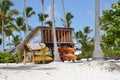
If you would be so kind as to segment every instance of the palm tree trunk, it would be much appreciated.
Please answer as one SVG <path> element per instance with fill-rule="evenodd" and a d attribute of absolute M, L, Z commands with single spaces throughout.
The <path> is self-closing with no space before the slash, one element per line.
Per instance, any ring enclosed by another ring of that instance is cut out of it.
<path fill-rule="evenodd" d="M 51 6 L 52 16 L 51 14 L 52 18 L 52 29 L 54 42 L 54 60 L 56 61 L 60 61 L 60 57 L 59 56 L 57 44 L 56 35 L 55 24 L 54 11 L 54 0 L 51 0 Z"/>
<path fill-rule="evenodd" d="M 9 48 L 11 48 L 10 36 L 8 38 L 9 44 Z"/>
<path fill-rule="evenodd" d="M 21 42 L 20 40 L 20 44 L 22 41 L 22 36 L 21 31 L 20 29 L 20 34 L 19 34 Z"/>
<path fill-rule="evenodd" d="M 99 22 L 99 0 L 95 0 L 95 36 L 94 41 L 95 39 L 94 45 L 95 45 L 94 49 L 93 58 L 94 60 L 99 59 L 104 59 L 104 56 L 100 46 L 100 40 L 99 29 L 100 31 L 99 25 L 100 27 Z"/>
<path fill-rule="evenodd" d="M 2 52 L 4 52 L 4 20 L 2 20 Z"/>
<path fill-rule="evenodd" d="M 41 0 L 42 6 L 43 15 L 43 19 L 45 19 L 45 14 L 44 9 L 44 0 Z M 43 27 L 45 24 L 45 20 L 44 20 L 42 24 Z"/>
<path fill-rule="evenodd" d="M 68 25 L 67 22 L 65 9 L 64 4 L 64 0 L 62 0 L 62 5 L 64 14 L 65 22 L 65 26 L 67 29 Z"/>
<path fill-rule="evenodd" d="M 23 0 L 24 8 L 24 14 L 26 27 L 26 37 L 28 34 L 28 24 L 26 11 L 26 2 L 27 1 Z"/>

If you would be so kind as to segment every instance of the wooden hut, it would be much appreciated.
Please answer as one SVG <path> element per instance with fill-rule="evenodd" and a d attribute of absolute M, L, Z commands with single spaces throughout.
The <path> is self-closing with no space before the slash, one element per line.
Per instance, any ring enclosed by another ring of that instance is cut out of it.
<path fill-rule="evenodd" d="M 26 38 L 28 37 L 28 40 L 25 41 L 25 44 L 32 43 L 45 43 L 45 45 L 51 49 L 53 57 L 54 57 L 53 51 L 54 47 L 53 38 L 52 27 L 38 27 L 36 28 L 29 34 L 28 35 Z M 66 45 L 70 47 L 73 47 L 73 35 L 72 37 L 73 33 L 73 28 L 66 28 L 56 27 L 56 31 L 57 45 L 59 46 Z M 31 53 L 32 51 L 32 57 L 33 55 L 33 58 L 35 53 L 32 49 Z M 24 56 L 26 54 L 26 50 L 24 50 Z M 35 62 L 34 57 L 33 60 L 31 61 Z"/>
<path fill-rule="evenodd" d="M 73 33 L 73 28 L 66 28 L 56 27 L 56 34 L 57 42 L 58 46 L 61 45 L 67 44 L 65 45 L 71 45 L 72 47 L 73 43 L 73 35 L 72 37 Z M 40 27 L 41 33 L 41 42 L 44 43 L 49 47 L 53 47 L 53 39 L 52 28 L 50 27 Z"/>

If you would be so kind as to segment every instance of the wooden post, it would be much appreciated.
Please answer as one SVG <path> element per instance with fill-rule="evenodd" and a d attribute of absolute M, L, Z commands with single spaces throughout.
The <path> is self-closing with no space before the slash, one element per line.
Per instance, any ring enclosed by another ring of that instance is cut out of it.
<path fill-rule="evenodd" d="M 43 64 L 45 64 L 45 52 L 44 48 L 42 48 L 43 52 L 42 50 L 43 60 Z"/>
<path fill-rule="evenodd" d="M 26 49 L 24 47 L 24 64 L 26 64 Z"/>
<path fill-rule="evenodd" d="M 32 49 L 32 63 L 36 64 L 35 63 L 35 56 L 34 55 L 35 53 Z"/>
<path fill-rule="evenodd" d="M 39 44 L 41 47 L 43 60 L 43 64 L 45 64 L 45 48 L 43 48 L 41 44 Z"/>

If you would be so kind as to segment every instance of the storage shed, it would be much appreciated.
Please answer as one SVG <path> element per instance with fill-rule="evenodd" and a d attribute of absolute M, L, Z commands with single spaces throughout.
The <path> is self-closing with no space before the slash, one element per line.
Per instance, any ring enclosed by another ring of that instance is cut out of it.
<path fill-rule="evenodd" d="M 52 27 L 38 27 L 31 32 L 32 33 L 30 38 L 28 42 L 29 43 L 45 43 L 48 47 L 51 46 L 49 47 L 53 46 L 53 38 Z M 73 30 L 75 29 L 71 28 L 66 28 L 60 27 L 56 27 L 56 32 L 57 44 L 60 45 L 64 44 L 73 45 Z"/>
<path fill-rule="evenodd" d="M 25 44 L 29 44 L 28 43 L 30 44 L 43 43 L 48 47 L 49 47 L 50 51 L 53 51 L 51 52 L 52 54 L 53 59 L 54 57 L 54 53 L 53 55 L 54 47 L 53 38 L 52 27 L 37 27 L 31 31 L 31 34 L 30 32 L 26 38 L 28 40 L 25 40 Z M 66 45 L 70 47 L 73 47 L 73 35 L 72 37 L 73 33 L 73 30 L 75 29 L 71 28 L 66 28 L 60 27 L 56 27 L 56 31 L 57 45 L 60 47 L 64 45 Z M 34 57 L 34 53 L 35 54 L 34 50 L 30 51 L 32 52 L 32 56 Z M 27 52 L 26 48 L 24 51 L 24 55 L 26 55 L 26 50 Z M 33 58 L 33 62 L 35 62 L 34 58 Z M 28 46 L 29 50 L 30 50 L 30 49 Z"/>
<path fill-rule="evenodd" d="M 57 44 L 60 45 L 65 44 L 72 45 L 73 43 L 73 35 L 72 37 L 73 33 L 73 28 L 66 28 L 56 27 L 56 32 Z M 41 42 L 46 44 L 48 46 L 53 46 L 53 39 L 52 28 L 50 27 L 40 27 L 41 35 Z"/>

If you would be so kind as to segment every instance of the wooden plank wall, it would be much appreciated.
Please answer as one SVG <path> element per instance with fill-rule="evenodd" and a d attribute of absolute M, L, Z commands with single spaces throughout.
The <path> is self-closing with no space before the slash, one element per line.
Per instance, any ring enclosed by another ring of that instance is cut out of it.
<path fill-rule="evenodd" d="M 57 44 L 58 43 L 72 43 L 73 41 L 72 33 L 73 29 L 69 28 L 71 29 L 67 28 L 56 28 Z M 43 39 L 42 40 L 41 38 L 42 42 L 47 43 L 53 43 L 53 37 L 52 32 L 52 28 L 41 28 L 41 30 L 42 34 L 41 34 Z"/>

